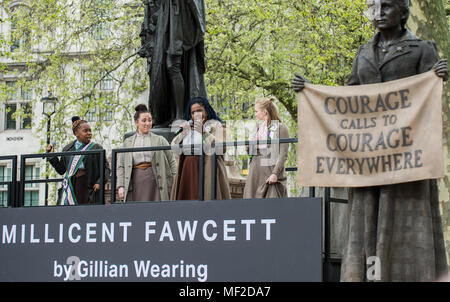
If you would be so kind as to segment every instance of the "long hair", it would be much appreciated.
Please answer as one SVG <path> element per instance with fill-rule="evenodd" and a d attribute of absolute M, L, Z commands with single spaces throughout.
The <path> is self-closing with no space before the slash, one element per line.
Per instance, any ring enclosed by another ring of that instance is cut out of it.
<path fill-rule="evenodd" d="M 193 97 L 195 98 L 191 98 L 188 104 L 183 118 L 186 120 L 190 120 L 191 118 L 191 109 L 192 105 L 197 104 L 199 104 L 204 107 L 207 115 L 207 120 L 211 120 L 212 119 L 217 120 L 222 123 L 223 123 L 221 119 L 220 119 L 215 111 L 212 107 L 207 99 L 203 97 Z"/>
<path fill-rule="evenodd" d="M 270 125 L 271 121 L 276 120 L 277 120 L 281 123 L 282 122 L 280 118 L 278 113 L 278 109 L 274 101 L 278 99 L 272 96 L 271 97 L 261 98 L 257 99 L 255 103 L 260 109 L 267 110 L 269 118 L 268 122 L 268 126 Z"/>

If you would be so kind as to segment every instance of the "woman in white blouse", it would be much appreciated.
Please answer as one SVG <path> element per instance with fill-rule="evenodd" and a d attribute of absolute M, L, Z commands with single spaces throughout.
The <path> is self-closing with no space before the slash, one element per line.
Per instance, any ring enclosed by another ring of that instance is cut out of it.
<path fill-rule="evenodd" d="M 171 150 L 165 150 L 163 151 L 155 151 L 120 153 L 118 162 L 117 171 L 118 197 L 124 201 L 152 201 L 169 200 L 169 197 L 177 167 L 176 161 Z M 152 125 L 152 117 L 145 104 L 139 104 L 135 109 L 134 119 L 137 129 L 135 134 L 125 139 L 123 144 L 124 148 L 133 148 L 156 146 L 170 146 L 165 138 L 150 132 Z"/>

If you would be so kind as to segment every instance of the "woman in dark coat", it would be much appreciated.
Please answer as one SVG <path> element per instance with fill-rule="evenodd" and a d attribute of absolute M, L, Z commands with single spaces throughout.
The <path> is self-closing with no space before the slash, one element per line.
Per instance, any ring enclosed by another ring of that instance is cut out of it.
<path fill-rule="evenodd" d="M 185 121 L 180 126 L 184 129 L 172 140 L 171 144 L 175 153 L 178 157 L 178 167 L 173 186 L 171 196 L 172 200 L 199 200 L 199 175 L 200 155 L 201 151 L 197 145 L 203 146 L 204 158 L 204 180 L 203 184 L 204 192 L 204 200 L 210 200 L 212 195 L 211 186 L 211 181 L 214 176 L 216 180 L 215 195 L 215 199 L 231 199 L 227 173 L 223 156 L 225 151 L 225 147 L 216 147 L 216 176 L 212 175 L 212 162 L 211 148 L 212 144 L 222 142 L 226 138 L 225 129 L 221 121 L 207 99 L 202 97 L 196 97 L 191 99 L 187 106 L 184 117 Z M 191 143 L 195 146 L 194 151 L 190 147 Z M 179 149 L 179 144 L 183 144 L 183 148 Z"/>
<path fill-rule="evenodd" d="M 101 199 L 99 194 L 100 190 L 100 156 L 96 154 L 84 156 L 82 155 L 62 156 L 61 158 L 55 157 L 49 160 L 50 163 L 60 175 L 64 175 L 63 186 L 63 192 L 62 203 L 66 205 L 96 203 L 100 203 Z M 73 132 L 77 139 L 64 147 L 62 152 L 70 151 L 89 150 L 96 150 L 103 149 L 102 146 L 91 141 L 92 133 L 91 129 L 87 121 L 82 120 L 78 117 L 72 117 L 72 128 Z M 106 159 L 104 163 L 105 170 L 104 179 L 105 184 L 110 176 L 110 169 Z M 47 152 L 54 152 L 54 147 L 50 144 L 47 148 Z"/>
<path fill-rule="evenodd" d="M 380 268 L 379 281 L 432 281 L 447 275 L 447 265 L 439 207 L 437 181 L 432 179 L 390 185 L 354 188 L 349 188 L 348 219 L 348 230 L 345 237 L 341 275 L 341 281 L 362 281 L 366 280 L 367 266 L 374 266 L 374 262 L 367 263 L 369 257 L 374 256 L 378 257 Z M 438 60 L 435 43 L 421 40 L 404 28 L 409 15 L 409 0 L 375 0 L 369 8 L 370 15 L 377 32 L 370 42 L 359 47 L 348 83 L 350 85 L 359 85 L 391 81 L 419 74 L 434 69 L 437 75 L 445 80 L 449 79 L 446 60 Z M 304 86 L 305 79 L 297 74 L 292 83 L 295 91 L 300 91 Z"/>

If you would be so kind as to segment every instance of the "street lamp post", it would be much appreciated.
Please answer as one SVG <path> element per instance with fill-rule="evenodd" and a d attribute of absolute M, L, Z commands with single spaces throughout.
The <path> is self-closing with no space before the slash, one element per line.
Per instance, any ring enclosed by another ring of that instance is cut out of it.
<path fill-rule="evenodd" d="M 47 120 L 47 147 L 50 143 L 50 133 L 51 121 L 51 117 L 56 111 L 56 104 L 58 100 L 58 98 L 54 97 L 50 91 L 49 92 L 48 96 L 44 97 L 40 100 L 43 104 L 43 115 L 46 116 Z M 44 195 L 45 201 L 45 206 L 49 205 L 48 204 L 48 181 L 47 183 L 48 178 L 47 163 L 46 164 L 46 173 L 45 177 L 46 181 L 45 186 L 45 191 Z"/>

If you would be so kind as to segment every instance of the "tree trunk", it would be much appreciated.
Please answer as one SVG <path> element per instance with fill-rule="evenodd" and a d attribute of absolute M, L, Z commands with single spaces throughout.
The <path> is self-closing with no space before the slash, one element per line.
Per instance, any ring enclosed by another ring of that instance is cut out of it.
<path fill-rule="evenodd" d="M 407 24 L 408 28 L 419 37 L 424 40 L 432 40 L 436 43 L 440 57 L 450 59 L 449 34 L 448 24 L 445 9 L 444 0 L 411 0 L 410 17 Z M 439 195 L 442 217 L 442 225 L 445 239 L 447 254 L 447 261 L 450 265 L 450 171 L 450 114 L 449 110 L 450 90 L 450 86 L 447 81 L 444 86 L 443 95 L 443 147 L 444 155 L 445 175 L 444 179 L 439 180 Z"/>

